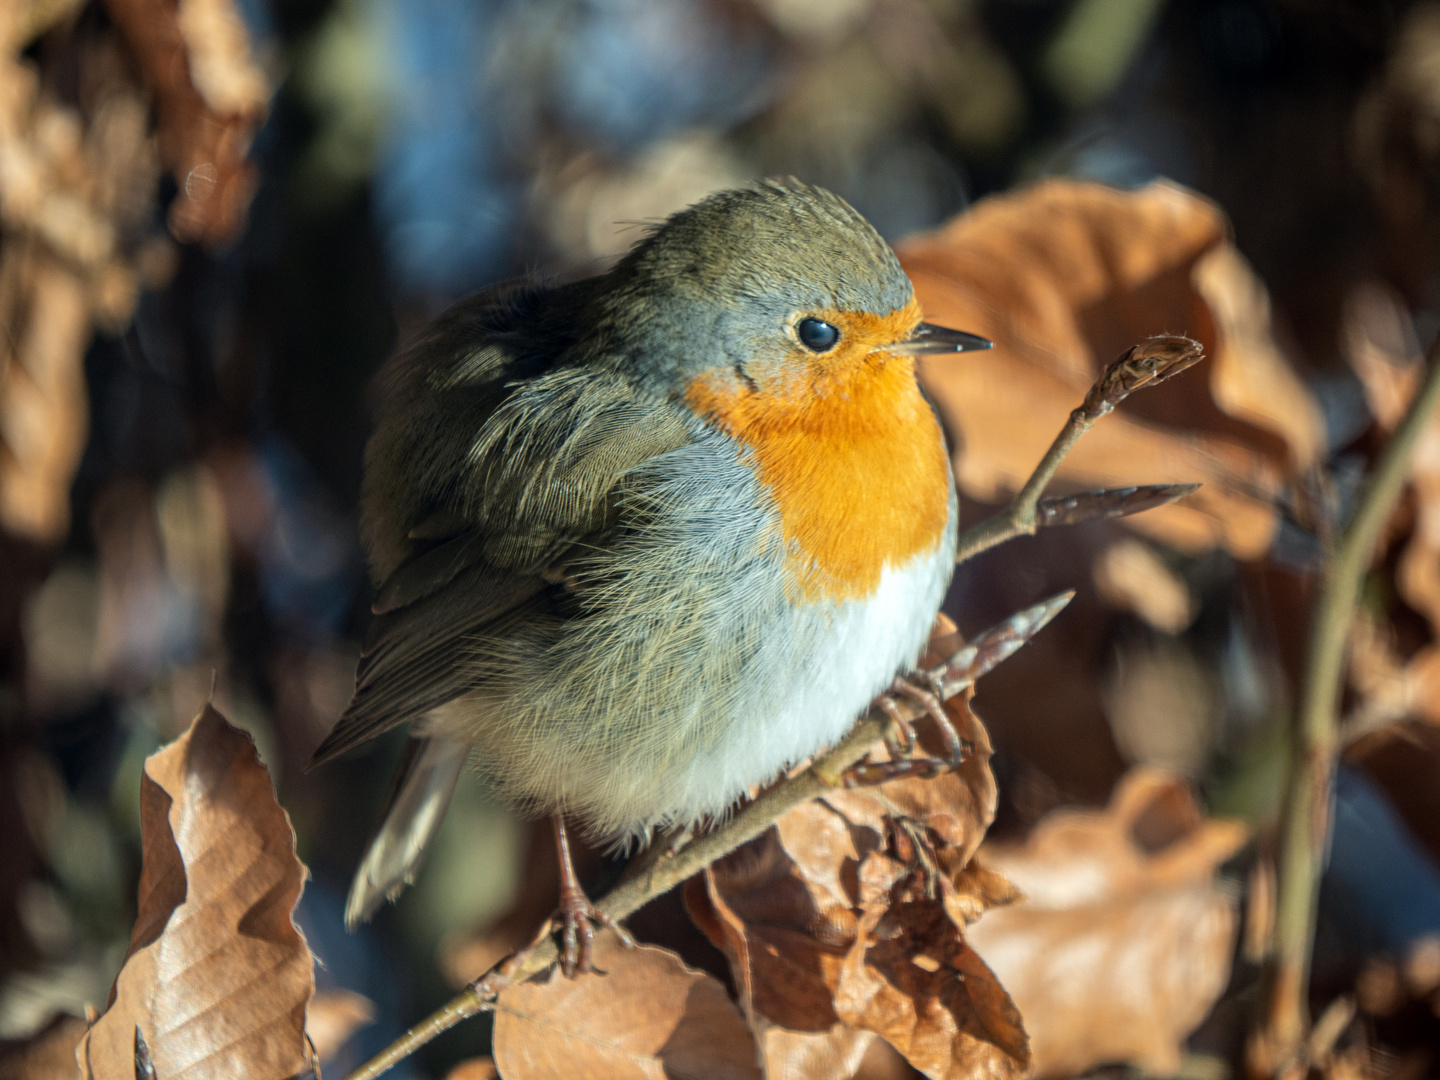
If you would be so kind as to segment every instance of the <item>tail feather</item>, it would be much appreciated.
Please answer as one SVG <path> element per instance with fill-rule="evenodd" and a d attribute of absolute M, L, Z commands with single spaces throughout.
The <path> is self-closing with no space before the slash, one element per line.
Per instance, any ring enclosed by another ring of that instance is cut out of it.
<path fill-rule="evenodd" d="M 426 849 L 442 822 L 469 751 L 463 743 L 441 737 L 412 738 L 397 768 L 388 807 L 352 882 L 345 909 L 345 923 L 349 930 L 370 919 L 386 899 L 393 900 L 415 877 Z"/>

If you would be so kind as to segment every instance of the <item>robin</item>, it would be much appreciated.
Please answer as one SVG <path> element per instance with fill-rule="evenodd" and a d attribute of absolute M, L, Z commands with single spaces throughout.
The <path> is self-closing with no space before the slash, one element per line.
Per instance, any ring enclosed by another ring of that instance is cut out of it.
<path fill-rule="evenodd" d="M 353 700 L 313 757 L 317 765 L 407 720 L 413 725 L 383 821 L 355 878 L 345 916 L 353 927 L 411 880 L 468 758 L 500 797 L 524 812 L 553 814 L 561 866 L 566 973 L 587 966 L 591 909 L 569 863 L 566 817 L 611 843 L 647 842 L 656 831 L 719 819 L 755 786 L 834 741 L 917 660 L 953 571 L 958 507 L 942 430 L 915 379 L 916 355 L 989 348 L 987 340 L 924 323 L 911 285 L 890 247 L 857 211 L 832 193 L 793 180 L 771 180 L 713 195 L 666 220 L 607 273 L 563 286 L 500 285 L 453 305 L 386 368 L 378 426 L 366 449 L 361 528 L 377 591 Z"/>

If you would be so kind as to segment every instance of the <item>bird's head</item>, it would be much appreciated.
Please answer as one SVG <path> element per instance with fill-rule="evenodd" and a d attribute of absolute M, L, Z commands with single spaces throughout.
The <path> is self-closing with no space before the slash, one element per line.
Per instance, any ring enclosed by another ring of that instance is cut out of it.
<path fill-rule="evenodd" d="M 912 364 L 916 355 L 988 348 L 990 343 L 976 336 L 925 324 L 911 285 L 891 248 L 859 213 L 831 192 L 792 180 L 771 180 L 715 194 L 669 218 L 612 270 L 599 297 L 594 345 L 655 390 L 683 395 L 696 380 L 734 380 L 738 389 L 802 402 L 808 396 L 843 386 L 851 372 L 876 364 Z"/>

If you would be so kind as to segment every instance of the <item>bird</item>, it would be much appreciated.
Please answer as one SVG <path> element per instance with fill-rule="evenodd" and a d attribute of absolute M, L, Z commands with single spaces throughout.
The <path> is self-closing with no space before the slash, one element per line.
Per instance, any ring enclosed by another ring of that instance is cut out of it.
<path fill-rule="evenodd" d="M 492 286 L 454 304 L 393 357 L 378 377 L 378 420 L 365 452 L 360 519 L 376 595 L 351 702 L 311 758 L 317 766 L 400 724 L 411 726 L 382 819 L 347 897 L 346 922 L 353 928 L 412 880 L 467 762 L 511 808 L 556 823 L 567 975 L 587 967 L 591 907 L 570 864 L 566 819 L 610 845 L 645 845 L 659 832 L 719 821 L 757 787 L 833 742 L 918 659 L 953 573 L 958 511 L 944 431 L 916 378 L 916 356 L 990 348 L 982 337 L 925 323 L 912 286 L 890 246 L 859 212 L 832 192 L 785 177 L 714 193 L 655 226 L 607 272 L 564 284 L 523 280 Z"/>

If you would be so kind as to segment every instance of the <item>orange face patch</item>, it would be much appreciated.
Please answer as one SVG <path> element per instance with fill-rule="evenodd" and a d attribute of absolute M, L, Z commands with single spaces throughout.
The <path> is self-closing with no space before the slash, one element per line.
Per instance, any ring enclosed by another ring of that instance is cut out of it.
<path fill-rule="evenodd" d="M 690 406 L 743 444 L 763 483 L 776 501 L 801 598 L 841 600 L 868 596 L 877 586 L 885 564 L 898 565 L 935 548 L 947 522 L 950 491 L 944 444 L 940 429 L 916 382 L 912 360 L 885 352 L 882 346 L 904 340 L 920 320 L 919 306 L 915 302 L 886 315 L 833 311 L 806 312 L 841 329 L 840 342 L 826 353 L 812 353 L 797 343 L 781 362 L 741 374 L 728 371 L 710 372 L 693 380 L 685 397 Z"/>

